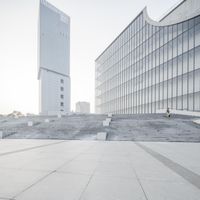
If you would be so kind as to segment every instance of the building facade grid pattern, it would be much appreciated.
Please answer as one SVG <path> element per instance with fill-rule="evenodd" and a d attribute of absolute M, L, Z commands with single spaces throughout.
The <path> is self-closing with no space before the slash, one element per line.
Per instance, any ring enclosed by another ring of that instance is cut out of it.
<path fill-rule="evenodd" d="M 95 89 L 95 108 L 97 113 L 133 114 L 138 113 L 154 113 L 160 109 L 165 109 L 168 107 L 172 109 L 181 110 L 200 111 L 200 15 L 193 18 L 177 24 L 166 26 L 155 26 L 147 23 L 144 18 L 142 11 L 135 19 L 116 39 L 97 59 L 95 69 L 96 74 Z"/>

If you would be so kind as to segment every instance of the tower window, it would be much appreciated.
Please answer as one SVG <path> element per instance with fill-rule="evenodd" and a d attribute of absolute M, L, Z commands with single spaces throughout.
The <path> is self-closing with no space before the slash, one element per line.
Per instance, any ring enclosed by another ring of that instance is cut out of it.
<path fill-rule="evenodd" d="M 64 99 L 64 95 L 60 95 L 60 98 L 63 99 Z"/>
<path fill-rule="evenodd" d="M 59 82 L 64 83 L 64 80 L 62 79 L 59 80 L 61 81 Z"/>
<path fill-rule="evenodd" d="M 64 91 L 64 87 L 60 87 L 60 90 L 63 91 Z"/>
<path fill-rule="evenodd" d="M 63 108 L 64 104 L 63 101 L 62 103 L 61 101 L 60 106 L 62 106 Z"/>

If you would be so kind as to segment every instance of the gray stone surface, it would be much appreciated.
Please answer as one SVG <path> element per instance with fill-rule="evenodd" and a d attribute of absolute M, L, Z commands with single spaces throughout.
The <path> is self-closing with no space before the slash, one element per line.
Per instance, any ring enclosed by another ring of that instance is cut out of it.
<path fill-rule="evenodd" d="M 28 126 L 31 127 L 33 126 L 33 122 L 32 121 L 28 121 Z"/>
<path fill-rule="evenodd" d="M 107 138 L 107 133 L 105 132 L 101 132 L 97 133 L 97 140 L 100 140 L 105 141 Z"/>
<path fill-rule="evenodd" d="M 9 140 L 5 139 L 0 141 L 0 152 L 14 152 L 6 155 L 0 154 L 0 199 L 31 200 L 54 200 L 56 199 L 63 200 L 144 200 L 199 200 L 200 192 L 199 188 L 189 182 L 186 178 L 176 171 L 172 170 L 169 166 L 133 142 L 123 141 L 103 141 L 84 141 L 26 140 Z M 196 173 L 193 169 L 200 166 L 200 159 L 199 155 L 200 149 L 200 143 L 160 143 L 148 142 L 150 143 L 140 142 L 141 145 L 167 158 L 170 162 L 173 161 L 175 165 L 179 165 Z M 23 151 L 18 151 L 20 150 L 27 149 Z"/>
<path fill-rule="evenodd" d="M 103 122 L 107 117 L 107 115 L 73 115 L 61 117 L 63 118 L 49 117 L 50 123 L 45 123 L 46 116 L 24 117 L 17 119 L 9 117 L 0 117 L 0 128 L 4 133 L 6 138 L 16 138 L 59 139 L 67 139 L 96 140 L 96 136 L 98 132 L 107 132 L 108 136 L 107 140 L 142 141 L 159 141 L 166 142 L 164 141 L 200 142 L 200 125 L 193 122 L 195 120 L 199 120 L 198 117 L 179 115 L 173 115 L 169 118 L 165 118 L 163 114 L 133 115 L 113 115 L 112 121 L 108 127 L 103 127 Z M 33 127 L 27 127 L 27 121 L 33 121 L 34 125 Z"/>
<path fill-rule="evenodd" d="M 110 123 L 110 121 L 108 121 L 107 119 L 103 121 L 103 127 L 109 127 Z"/>

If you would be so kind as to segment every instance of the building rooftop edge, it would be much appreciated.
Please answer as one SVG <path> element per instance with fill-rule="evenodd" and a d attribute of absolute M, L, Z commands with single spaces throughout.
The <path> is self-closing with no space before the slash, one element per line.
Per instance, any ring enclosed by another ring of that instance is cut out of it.
<path fill-rule="evenodd" d="M 95 60 L 96 62 L 101 56 L 101 54 L 102 56 L 104 52 L 118 39 L 129 26 L 136 20 L 138 16 L 143 13 L 143 11 L 146 7 L 140 12 L 138 13 L 140 14 L 137 14 L 135 18 L 126 26 L 114 40 L 109 44 L 106 48 Z"/>
<path fill-rule="evenodd" d="M 154 20 L 149 17 L 147 10 L 147 6 L 145 6 L 143 10 L 137 15 L 136 16 L 120 33 L 106 48 L 95 60 L 95 62 L 100 58 L 113 43 L 118 39 L 131 24 L 136 20 L 139 15 L 143 13 L 144 15 L 145 21 L 150 24 L 154 26 L 167 26 L 180 23 L 184 21 L 199 15 L 200 14 L 200 10 L 188 17 L 189 16 L 185 16 L 181 19 L 178 19 L 178 20 L 174 22 L 168 23 L 161 21 L 164 19 L 171 13 L 186 1 L 187 0 L 183 0 L 179 2 L 178 5 L 177 5 L 168 11 L 167 14 L 163 15 L 165 16 L 160 19 L 162 20 L 156 21 Z"/>
<path fill-rule="evenodd" d="M 45 0 L 40 0 L 40 4 L 42 4 L 46 6 L 52 10 L 62 15 L 63 15 L 69 19 L 67 20 L 70 20 L 70 16 L 68 15 L 64 12 L 56 7 L 52 4 Z"/>
<path fill-rule="evenodd" d="M 169 17 L 169 13 L 170 14 L 175 10 L 182 4 L 187 0 L 182 0 L 178 2 L 174 5 L 165 13 L 163 15 L 159 21 L 160 22 L 164 20 L 168 15 Z"/>

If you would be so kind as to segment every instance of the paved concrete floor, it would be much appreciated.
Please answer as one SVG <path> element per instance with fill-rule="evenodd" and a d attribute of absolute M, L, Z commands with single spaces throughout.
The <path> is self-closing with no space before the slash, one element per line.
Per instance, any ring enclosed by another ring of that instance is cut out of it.
<path fill-rule="evenodd" d="M 73 141 L 47 140 L 0 140 L 0 199 L 31 200 L 132 200 L 200 200 L 200 143 L 151 143 L 139 142 L 141 143 L 127 142 Z"/>

